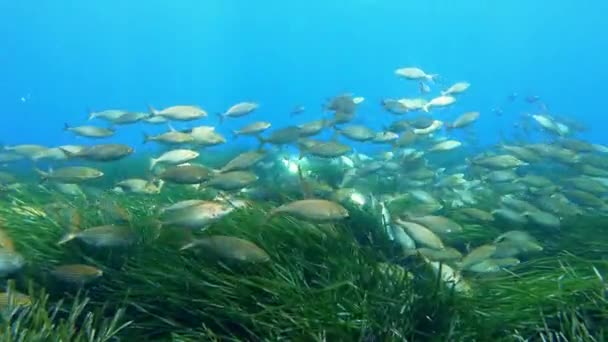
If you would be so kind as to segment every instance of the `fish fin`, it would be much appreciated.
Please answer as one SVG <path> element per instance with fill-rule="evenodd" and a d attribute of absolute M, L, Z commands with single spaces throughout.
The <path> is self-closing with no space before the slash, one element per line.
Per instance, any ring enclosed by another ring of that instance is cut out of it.
<path fill-rule="evenodd" d="M 263 147 L 266 142 L 266 141 L 261 135 L 257 135 L 255 136 L 256 138 L 259 142 L 259 144 L 257 148 L 258 150 L 262 150 Z"/>
<path fill-rule="evenodd" d="M 88 107 L 87 106 L 85 110 L 86 112 L 87 114 L 88 112 L 88 120 L 92 120 L 92 119 L 96 118 L 94 111 L 90 108 Z"/>
<path fill-rule="evenodd" d="M 74 158 L 79 156 L 79 153 L 72 152 L 68 150 L 61 147 L 58 148 L 66 155 L 66 157 L 70 158 Z"/>
<path fill-rule="evenodd" d="M 169 131 L 174 132 L 176 132 L 176 129 L 169 123 L 167 124 Z"/>
<path fill-rule="evenodd" d="M 75 239 L 78 235 L 78 234 L 74 232 L 70 232 L 62 237 L 58 242 L 57 244 L 60 245 L 62 245 L 70 241 Z"/>
<path fill-rule="evenodd" d="M 302 192 L 305 199 L 308 199 L 313 198 L 312 193 L 310 186 L 306 181 L 304 177 L 299 162 L 297 165 L 298 175 Z"/>
<path fill-rule="evenodd" d="M 49 176 L 49 172 L 45 172 L 37 168 L 34 168 L 34 171 L 39 174 L 40 178 L 41 176 L 40 184 L 41 184 L 48 180 Z"/>
<path fill-rule="evenodd" d="M 154 116 L 157 115 L 158 111 L 150 105 L 148 103 L 148 107 L 149 113 L 152 115 L 150 116 Z"/>
<path fill-rule="evenodd" d="M 152 158 L 150 158 L 150 166 L 149 170 L 153 170 L 156 165 L 158 161 L 158 159 Z"/>
<path fill-rule="evenodd" d="M 145 132 L 143 132 L 143 137 L 144 135 L 143 142 L 145 144 L 151 140 L 150 138 L 152 138 Z"/>
<path fill-rule="evenodd" d="M 432 75 L 427 75 L 426 74 L 425 79 L 431 83 L 435 83 L 435 81 L 439 78 L 439 74 L 430 74 Z"/>
<path fill-rule="evenodd" d="M 71 127 L 68 123 L 64 123 L 64 131 L 68 131 Z"/>
<path fill-rule="evenodd" d="M 423 104 L 422 110 L 427 113 L 429 112 L 429 106 L 430 105 L 426 104 L 424 106 Z"/>
<path fill-rule="evenodd" d="M 223 124 L 225 116 L 223 113 L 216 113 L 217 117 L 218 116 L 220 126 L 222 124 Z"/>

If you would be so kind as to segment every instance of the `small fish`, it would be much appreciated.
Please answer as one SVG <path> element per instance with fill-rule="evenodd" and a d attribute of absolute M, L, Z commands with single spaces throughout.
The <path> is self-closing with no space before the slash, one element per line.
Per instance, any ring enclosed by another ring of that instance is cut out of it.
<path fill-rule="evenodd" d="M 434 233 L 430 230 L 424 226 L 414 222 L 405 221 L 398 219 L 394 222 L 405 229 L 406 233 L 414 239 L 418 243 L 433 249 L 442 249 L 445 247 L 443 243 L 439 237 Z"/>
<path fill-rule="evenodd" d="M 113 109 L 108 109 L 110 110 L 106 110 L 98 112 L 90 112 L 87 120 L 91 120 L 97 118 L 106 120 L 111 122 L 115 120 L 126 113 L 127 112 L 123 110 Z"/>
<path fill-rule="evenodd" d="M 192 229 L 204 228 L 213 223 L 219 220 L 237 209 L 245 206 L 246 202 L 237 200 L 227 203 L 212 201 L 191 200 L 179 202 L 164 209 L 161 221 L 163 226 L 171 226 L 182 227 Z"/>
<path fill-rule="evenodd" d="M 77 135 L 85 137 L 94 138 L 104 138 L 112 136 L 115 134 L 115 130 L 112 129 L 93 126 L 82 126 L 72 127 L 65 123 L 64 128 L 65 131 L 69 131 Z"/>
<path fill-rule="evenodd" d="M 135 234 L 129 227 L 110 224 L 112 225 L 97 226 L 83 230 L 70 232 L 63 237 L 58 243 L 59 246 L 73 240 L 79 240 L 88 245 L 102 248 L 123 247 L 131 245 L 135 243 L 137 239 Z"/>
<path fill-rule="evenodd" d="M 296 106 L 291 110 L 290 115 L 293 116 L 299 115 L 305 112 L 306 110 L 304 106 L 300 105 Z"/>
<path fill-rule="evenodd" d="M 44 172 L 38 169 L 34 169 L 41 176 L 41 182 L 48 180 L 63 183 L 69 183 L 73 184 L 91 180 L 99 178 L 105 174 L 101 171 L 93 168 L 87 167 L 83 167 L 75 166 L 73 167 L 66 167 L 62 168 L 52 171 L 48 172 Z"/>
<path fill-rule="evenodd" d="M 221 173 L 217 175 L 205 184 L 205 186 L 213 188 L 220 190 L 229 191 L 239 190 L 251 185 L 258 180 L 258 176 L 252 172 L 246 171 L 231 171 L 229 172 Z"/>
<path fill-rule="evenodd" d="M 470 86 L 470 83 L 466 82 L 458 82 L 453 85 L 446 90 L 441 92 L 442 97 L 443 96 L 456 95 L 462 93 L 467 90 Z"/>
<path fill-rule="evenodd" d="M 2 148 L 6 151 L 12 152 L 25 157 L 31 158 L 35 156 L 48 150 L 50 148 L 43 146 L 39 145 L 27 144 L 10 146 L 5 146 Z"/>
<path fill-rule="evenodd" d="M 220 169 L 220 173 L 224 173 L 233 171 L 244 170 L 248 169 L 254 166 L 261 161 L 266 157 L 266 153 L 263 151 L 248 151 L 250 152 L 245 152 L 238 155 L 227 163 Z"/>
<path fill-rule="evenodd" d="M 394 70 L 396 75 L 410 80 L 424 80 L 430 82 L 434 82 L 438 75 L 436 74 L 429 74 L 425 73 L 422 69 L 415 67 L 405 67 Z"/>
<path fill-rule="evenodd" d="M 245 116 L 251 113 L 256 110 L 259 106 L 259 104 L 252 102 L 240 102 L 230 107 L 226 112 L 218 114 L 221 124 L 225 118 L 230 117 L 234 118 L 239 117 Z"/>
<path fill-rule="evenodd" d="M 184 149 L 176 149 L 163 153 L 160 157 L 156 158 L 151 158 L 150 163 L 150 170 L 154 169 L 155 166 L 159 163 L 175 164 L 180 164 L 196 159 L 199 155 L 199 153 L 195 151 Z"/>
<path fill-rule="evenodd" d="M 422 109 L 425 112 L 429 112 L 429 109 L 433 107 L 445 107 L 451 105 L 456 102 L 456 98 L 453 97 L 448 95 L 444 95 L 434 98 L 423 106 Z"/>
<path fill-rule="evenodd" d="M 22 269 L 25 264 L 25 259 L 18 253 L 14 251 L 12 240 L 5 234 L 3 230 L 0 230 L 1 234 L 2 242 L 2 248 L 0 248 L 0 279 L 11 275 L 17 272 Z M 2 292 L 0 295 L 0 311 L 4 310 L 8 304 L 6 296 L 6 293 Z M 19 300 L 18 293 L 13 292 L 12 294 L 17 295 L 17 299 L 13 297 L 13 300 Z M 9 248 L 4 248 L 5 245 Z"/>
<path fill-rule="evenodd" d="M 421 94 L 426 94 L 430 92 L 431 90 L 430 86 L 425 83 L 421 81 L 419 83 L 419 90 Z"/>
<path fill-rule="evenodd" d="M 163 180 L 173 183 L 180 184 L 199 184 L 204 182 L 212 178 L 213 172 L 209 169 L 205 167 L 198 165 L 178 165 L 166 169 L 158 176 Z"/>
<path fill-rule="evenodd" d="M 242 262 L 261 263 L 270 261 L 270 256 L 262 249 L 255 244 L 247 240 L 230 236 L 215 235 L 195 240 L 181 247 L 182 251 L 187 249 L 196 248 L 204 249 L 205 252 L 209 252 L 223 259 L 233 260 Z"/>
<path fill-rule="evenodd" d="M 85 147 L 76 153 L 71 152 L 67 150 L 61 149 L 69 158 L 80 158 L 92 161 L 104 161 L 102 162 L 114 161 L 122 159 L 132 154 L 134 150 L 129 146 L 121 144 L 102 144 L 93 146 L 89 147 Z"/>
<path fill-rule="evenodd" d="M 279 214 L 286 214 L 305 220 L 316 222 L 327 222 L 345 219 L 349 216 L 348 210 L 339 204 L 331 201 L 320 199 L 306 199 L 285 204 L 274 209 L 270 212 L 269 217 L 272 217 Z"/>
<path fill-rule="evenodd" d="M 271 127 L 271 123 L 269 122 L 262 121 L 258 121 L 245 126 L 238 130 L 233 130 L 233 134 L 235 138 L 239 136 L 240 135 L 256 135 L 266 130 Z"/>
<path fill-rule="evenodd" d="M 157 110 L 152 107 L 149 107 L 149 110 L 152 116 L 161 116 L 165 118 L 170 120 L 185 121 L 190 121 L 202 118 L 207 116 L 207 112 L 201 108 L 197 106 L 191 105 L 178 105 L 165 108 L 161 110 Z"/>
<path fill-rule="evenodd" d="M 57 266 L 50 272 L 53 276 L 62 281 L 67 283 L 71 283 L 79 285 L 85 285 L 94 281 L 99 278 L 103 275 L 103 271 L 95 267 L 87 265 L 79 264 L 69 264 L 67 265 L 63 265 Z"/>
<path fill-rule="evenodd" d="M 462 128 L 468 126 L 473 123 L 479 118 L 480 114 L 479 112 L 467 112 L 458 117 L 454 122 L 450 124 L 446 124 L 446 128 L 451 129 L 458 128 Z"/>
<path fill-rule="evenodd" d="M 226 143 L 226 138 L 215 130 L 215 127 L 209 126 L 200 126 L 191 129 L 190 134 L 193 139 L 193 143 L 203 146 L 213 146 L 221 144 Z"/>
<path fill-rule="evenodd" d="M 431 152 L 445 151 L 449 151 L 457 148 L 463 145 L 462 144 L 462 143 L 456 140 L 446 140 L 432 146 L 428 151 Z"/>
<path fill-rule="evenodd" d="M 146 118 L 150 117 L 150 115 L 146 113 L 136 112 L 127 112 L 122 115 L 111 121 L 113 124 L 118 125 L 124 125 L 136 123 Z"/>
<path fill-rule="evenodd" d="M 163 185 L 162 181 L 158 183 L 150 180 L 131 178 L 116 183 L 116 187 L 122 191 L 137 194 L 142 194 L 149 195 L 156 194 L 160 193 Z"/>

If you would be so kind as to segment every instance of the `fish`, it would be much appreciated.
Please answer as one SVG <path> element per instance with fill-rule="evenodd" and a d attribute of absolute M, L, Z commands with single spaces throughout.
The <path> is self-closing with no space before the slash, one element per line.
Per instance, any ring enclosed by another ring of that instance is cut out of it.
<path fill-rule="evenodd" d="M 79 158 L 92 161 L 99 161 L 104 162 L 120 160 L 132 154 L 135 150 L 131 147 L 123 144 L 101 144 L 87 147 L 86 147 L 75 153 L 71 152 L 71 151 L 60 148 L 68 158 Z"/>
<path fill-rule="evenodd" d="M 340 128 L 335 127 L 335 130 L 342 135 L 349 139 L 357 141 L 362 142 L 374 139 L 376 135 L 374 131 L 367 127 L 362 125 L 351 125 Z"/>
<path fill-rule="evenodd" d="M 336 158 L 352 152 L 352 147 L 348 145 L 335 141 L 319 141 L 307 146 L 300 145 L 300 156 L 309 155 L 322 158 Z"/>
<path fill-rule="evenodd" d="M 38 169 L 34 169 L 40 176 L 42 182 L 49 180 L 56 182 L 63 183 L 69 183 L 74 184 L 92 180 L 102 177 L 104 174 L 103 172 L 94 168 L 88 167 L 76 166 L 71 167 L 65 167 L 54 170 L 47 172 L 42 171 Z"/>
<path fill-rule="evenodd" d="M 459 265 L 460 269 L 467 270 L 472 266 L 483 261 L 492 257 L 498 248 L 495 245 L 490 244 L 486 245 L 482 245 L 473 249 L 465 256 Z"/>
<path fill-rule="evenodd" d="M 95 267 L 87 265 L 81 264 L 67 264 L 65 265 L 60 265 L 53 268 L 50 273 L 52 275 L 56 278 L 62 281 L 67 283 L 71 283 L 79 285 L 85 285 L 90 283 L 103 276 L 103 271 Z"/>
<path fill-rule="evenodd" d="M 429 229 L 424 226 L 414 222 L 401 220 L 396 218 L 395 223 L 402 227 L 406 232 L 415 241 L 421 245 L 425 246 L 430 248 L 439 250 L 445 248 L 444 244 L 438 236 Z"/>
<path fill-rule="evenodd" d="M 200 126 L 191 129 L 190 134 L 193 139 L 193 143 L 198 145 L 205 146 L 213 146 L 221 144 L 226 143 L 226 138 L 216 131 L 215 127 L 209 126 Z"/>
<path fill-rule="evenodd" d="M 124 125 L 136 123 L 143 120 L 144 119 L 150 117 L 150 114 L 146 113 L 138 112 L 127 112 L 113 120 L 111 120 L 112 124 L 117 125 Z"/>
<path fill-rule="evenodd" d="M 148 195 L 161 193 L 160 192 L 164 183 L 158 183 L 154 181 L 144 179 L 130 178 L 131 179 L 126 179 L 116 183 L 116 187 L 122 191 L 137 194 L 144 194 Z"/>
<path fill-rule="evenodd" d="M 137 242 L 137 237 L 131 228 L 125 226 L 111 224 L 109 225 L 97 226 L 81 230 L 73 230 L 62 237 L 58 243 L 58 245 L 62 245 L 74 240 L 78 240 L 90 246 L 101 248 L 126 247 L 132 245 Z"/>
<path fill-rule="evenodd" d="M 182 184 L 199 184 L 204 182 L 212 178 L 214 174 L 214 172 L 208 168 L 198 165 L 178 165 L 167 168 L 158 176 L 163 180 L 171 183 Z"/>
<path fill-rule="evenodd" d="M 245 126 L 238 130 L 234 130 L 233 133 L 234 138 L 235 138 L 241 135 L 256 135 L 263 132 L 272 126 L 270 122 L 262 121 L 257 121 L 252 123 Z"/>
<path fill-rule="evenodd" d="M 422 109 L 425 112 L 429 112 L 429 110 L 433 107 L 445 107 L 453 104 L 456 102 L 456 98 L 453 97 L 448 95 L 444 95 L 434 98 L 423 106 Z"/>
<path fill-rule="evenodd" d="M 289 215 L 303 220 L 315 222 L 330 222 L 344 219 L 350 216 L 348 210 L 341 205 L 335 202 L 322 199 L 306 199 L 292 202 L 285 204 L 271 210 L 268 217 L 273 217 L 277 215 Z"/>
<path fill-rule="evenodd" d="M 240 102 L 230 107 L 226 112 L 218 114 L 221 124 L 225 118 L 230 117 L 234 118 L 248 115 L 254 111 L 259 108 L 259 104 L 254 102 Z"/>
<path fill-rule="evenodd" d="M 436 74 L 427 74 L 421 69 L 417 67 L 403 67 L 395 70 L 395 75 L 402 77 L 409 80 L 423 80 L 429 82 L 434 82 L 438 75 Z"/>
<path fill-rule="evenodd" d="M 266 158 L 267 156 L 266 151 L 257 150 L 255 151 L 250 151 L 242 153 L 238 155 L 232 159 L 222 167 L 218 172 L 223 173 L 234 171 L 245 170 L 251 168 Z"/>
<path fill-rule="evenodd" d="M 80 136 L 91 138 L 105 138 L 113 136 L 115 134 L 115 130 L 113 129 L 94 126 L 81 126 L 73 127 L 66 123 L 64 125 L 64 131 L 68 131 Z"/>
<path fill-rule="evenodd" d="M 477 121 L 481 113 L 477 112 L 466 112 L 457 118 L 454 122 L 446 124 L 446 128 L 451 129 L 458 128 L 462 128 L 470 125 L 476 121 Z"/>
<path fill-rule="evenodd" d="M 18 155 L 25 156 L 23 157 L 31 158 L 35 156 L 48 150 L 49 148 L 44 146 L 31 144 L 24 144 L 22 145 L 9 146 L 5 146 L 2 148 L 6 151 L 12 152 Z"/>
<path fill-rule="evenodd" d="M 462 144 L 462 143 L 456 140 L 445 140 L 434 145 L 428 150 L 429 152 L 448 151 L 455 149 L 463 145 Z"/>
<path fill-rule="evenodd" d="M 241 262 L 256 263 L 264 263 L 270 261 L 270 256 L 261 248 L 252 242 L 247 240 L 230 236 L 215 235 L 195 240 L 181 247 L 180 250 L 185 250 L 193 248 L 202 249 L 206 252 L 213 254 L 222 259 L 232 260 Z"/>
<path fill-rule="evenodd" d="M 408 220 L 422 225 L 429 229 L 435 233 L 439 234 L 454 233 L 459 233 L 463 231 L 462 226 L 450 219 L 446 217 L 440 216 L 428 215 L 426 216 L 412 216 L 408 217 Z"/>
<path fill-rule="evenodd" d="M 441 95 L 444 96 L 455 95 L 460 94 L 466 91 L 470 87 L 470 83 L 466 82 L 457 82 L 451 86 L 446 90 L 441 92 Z"/>
<path fill-rule="evenodd" d="M 221 219 L 235 210 L 246 206 L 246 202 L 240 201 L 231 201 L 228 203 L 213 201 L 198 201 L 180 202 L 180 205 L 175 205 L 170 209 L 165 208 L 161 217 L 161 224 L 164 226 L 170 226 L 181 227 L 191 229 L 198 229 L 205 228 L 211 224 Z"/>
<path fill-rule="evenodd" d="M 90 111 L 89 115 L 88 116 L 88 120 L 92 120 L 96 118 L 101 119 L 103 119 L 111 122 L 117 119 L 126 113 L 126 111 L 125 110 L 115 109 L 107 109 L 109 110 L 105 110 L 97 112 Z"/>
<path fill-rule="evenodd" d="M 159 163 L 174 164 L 172 165 L 181 164 L 195 159 L 199 157 L 199 152 L 191 150 L 185 149 L 176 149 L 174 150 L 168 151 L 164 153 L 159 157 L 150 159 L 150 170 L 154 169 L 155 166 Z"/>
<path fill-rule="evenodd" d="M 290 116 L 294 116 L 299 115 L 305 112 L 306 110 L 306 108 L 305 107 L 301 105 L 297 105 L 291 110 L 290 115 Z"/>
<path fill-rule="evenodd" d="M 23 268 L 25 264 L 25 259 L 22 255 L 15 251 L 10 248 L 0 248 L 0 278 L 3 278 L 17 272 Z"/>
<path fill-rule="evenodd" d="M 157 110 L 150 106 L 149 111 L 152 116 L 160 116 L 170 120 L 183 121 L 190 121 L 195 120 L 206 117 L 208 115 L 206 111 L 199 107 L 194 105 L 177 105 L 175 106 L 168 107 L 161 110 Z"/>
<path fill-rule="evenodd" d="M 208 187 L 214 188 L 219 190 L 230 191 L 239 190 L 249 186 L 256 182 L 258 180 L 258 176 L 254 173 L 247 171 L 230 171 L 228 172 L 220 173 L 216 175 L 204 185 Z"/>

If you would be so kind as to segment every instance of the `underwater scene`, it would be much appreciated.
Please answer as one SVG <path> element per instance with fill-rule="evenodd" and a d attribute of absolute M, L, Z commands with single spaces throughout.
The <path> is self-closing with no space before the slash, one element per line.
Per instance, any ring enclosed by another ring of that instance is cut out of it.
<path fill-rule="evenodd" d="M 521 1 L 496 2 L 431 0 L 273 1 L 79 1 L 0 2 L 0 71 L 0 341 L 608 341 L 608 140 L 603 106 L 608 70 L 602 51 L 608 46 L 607 4 L 600 1 L 575 2 Z"/>

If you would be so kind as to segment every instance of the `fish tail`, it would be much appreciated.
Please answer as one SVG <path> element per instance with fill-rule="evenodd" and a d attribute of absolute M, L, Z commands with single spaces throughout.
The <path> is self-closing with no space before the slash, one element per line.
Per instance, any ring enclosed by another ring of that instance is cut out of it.
<path fill-rule="evenodd" d="M 150 168 L 148 169 L 153 170 L 158 161 L 158 159 L 152 158 L 150 160 Z"/>
<path fill-rule="evenodd" d="M 86 112 L 88 113 L 88 120 L 91 120 L 97 117 L 96 113 L 92 110 L 90 108 L 86 108 Z"/>
<path fill-rule="evenodd" d="M 64 131 L 66 131 L 70 130 L 71 127 L 70 126 L 68 123 L 64 123 Z"/>
<path fill-rule="evenodd" d="M 427 113 L 429 112 L 429 105 L 427 104 L 425 104 L 422 108 L 423 111 Z"/>
<path fill-rule="evenodd" d="M 143 132 L 143 143 L 145 144 L 151 140 L 149 135 L 147 133 Z"/>
<path fill-rule="evenodd" d="M 220 126 L 224 121 L 224 117 L 225 117 L 223 113 L 216 113 L 217 117 L 218 115 L 219 121 Z"/>
<path fill-rule="evenodd" d="M 178 250 L 183 251 L 189 249 L 195 246 L 195 243 L 194 242 L 190 242 L 186 244 L 179 248 L 181 249 Z"/>
<path fill-rule="evenodd" d="M 258 148 L 256 149 L 261 150 L 266 142 L 264 138 L 262 136 L 258 135 L 254 136 L 258 139 L 259 143 Z"/>
<path fill-rule="evenodd" d="M 59 148 L 66 156 L 66 157 L 70 158 L 74 158 L 78 156 L 78 153 L 75 153 L 63 148 L 59 147 Z"/>
<path fill-rule="evenodd" d="M 430 75 L 426 75 L 425 79 L 430 82 L 433 83 L 435 83 L 436 80 L 439 76 L 439 74 L 432 74 Z"/>
<path fill-rule="evenodd" d="M 78 236 L 77 233 L 71 232 L 62 237 L 58 242 L 57 244 L 60 245 L 62 245 L 74 239 Z"/>
<path fill-rule="evenodd" d="M 148 110 L 151 115 L 152 116 L 153 116 L 157 115 L 158 111 L 150 105 L 148 103 Z"/>
<path fill-rule="evenodd" d="M 234 140 L 236 140 L 239 136 L 238 132 L 235 130 L 232 131 L 233 139 Z"/>
<path fill-rule="evenodd" d="M 40 182 L 41 184 L 48 180 L 49 176 L 49 173 L 47 172 L 45 172 L 37 168 L 34 168 L 34 171 L 39 174 L 39 175 L 41 178 Z"/>

